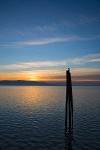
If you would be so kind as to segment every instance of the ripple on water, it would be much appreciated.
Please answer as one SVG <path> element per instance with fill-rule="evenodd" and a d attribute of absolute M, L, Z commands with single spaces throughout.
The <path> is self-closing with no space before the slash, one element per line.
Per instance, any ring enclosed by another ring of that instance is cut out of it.
<path fill-rule="evenodd" d="M 21 149 L 28 150 L 59 150 L 57 149 L 63 150 L 65 149 L 64 128 L 64 122 L 65 100 L 65 87 L 23 87 L 8 87 L 0 87 L 0 150 L 4 149 L 5 150 L 17 150 Z M 99 100 L 100 96 L 99 91 L 99 87 L 73 87 L 74 103 L 74 135 L 73 150 L 99 150 L 100 145 L 99 140 L 100 134 L 99 123 L 100 125 L 100 120 L 99 116 L 100 112 L 99 108 L 100 102 Z M 96 98 L 95 96 L 96 93 Z"/>

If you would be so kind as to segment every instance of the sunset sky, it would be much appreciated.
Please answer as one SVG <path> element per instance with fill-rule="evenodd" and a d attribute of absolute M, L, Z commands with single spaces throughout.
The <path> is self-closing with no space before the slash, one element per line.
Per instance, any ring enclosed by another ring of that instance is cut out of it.
<path fill-rule="evenodd" d="M 100 81 L 100 0 L 0 0 L 0 80 L 25 80 L 48 81 L 65 81 L 65 71 L 68 67 L 71 68 L 72 77 L 73 81 Z"/>

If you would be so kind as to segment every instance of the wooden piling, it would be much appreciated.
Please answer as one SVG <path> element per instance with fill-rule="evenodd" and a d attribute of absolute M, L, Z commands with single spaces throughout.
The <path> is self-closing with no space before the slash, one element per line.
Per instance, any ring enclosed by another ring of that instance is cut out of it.
<path fill-rule="evenodd" d="M 65 111 L 65 135 L 68 146 L 71 144 L 73 133 L 73 101 L 72 90 L 72 86 L 71 75 L 69 67 L 68 70 L 66 72 L 66 96 Z"/>

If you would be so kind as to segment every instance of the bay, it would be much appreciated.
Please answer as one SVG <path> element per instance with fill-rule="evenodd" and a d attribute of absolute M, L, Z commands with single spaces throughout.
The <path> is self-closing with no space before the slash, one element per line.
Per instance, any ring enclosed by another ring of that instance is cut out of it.
<path fill-rule="evenodd" d="M 57 149 L 63 150 L 67 149 L 66 144 L 64 132 L 65 126 L 64 128 L 65 116 L 65 107 L 66 91 L 65 86 L 0 86 L 0 150 L 17 150 L 21 149 L 28 150 L 59 150 Z M 74 139 L 72 143 L 72 150 L 99 150 L 100 146 L 99 138 L 100 136 L 100 116 L 99 118 L 100 110 L 100 86 L 73 86 L 73 90 L 74 112 L 74 120 L 73 137 Z"/>

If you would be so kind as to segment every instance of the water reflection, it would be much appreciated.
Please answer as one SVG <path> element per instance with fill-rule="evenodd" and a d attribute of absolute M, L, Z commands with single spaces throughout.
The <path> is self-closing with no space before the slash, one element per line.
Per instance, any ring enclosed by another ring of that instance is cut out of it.
<path fill-rule="evenodd" d="M 73 140 L 73 133 L 68 132 L 67 133 L 65 129 L 65 150 L 73 150 L 72 144 Z"/>
<path fill-rule="evenodd" d="M 64 124 L 65 116 L 64 118 L 65 110 L 64 112 L 65 104 L 65 87 L 34 87 L 30 86 L 16 87 L 12 86 L 6 87 L 0 86 L 0 150 L 17 150 L 22 149 L 27 150 L 25 149 L 34 150 L 73 150 L 84 150 L 88 149 L 89 150 L 93 149 L 94 150 L 99 149 L 100 145 L 99 136 L 100 138 L 100 116 L 99 118 L 100 112 L 100 87 L 79 87 L 73 86 L 74 103 L 74 134 L 73 132 L 74 140 L 72 136 L 72 141 L 68 140 L 67 136 L 64 130 L 65 126 Z"/>
<path fill-rule="evenodd" d="M 36 150 L 41 149 L 39 150 L 50 149 L 60 149 L 62 150 L 64 148 L 63 133 L 64 112 L 63 111 L 64 105 L 63 101 L 64 101 L 65 94 L 64 87 L 30 87 L 26 86 L 20 87 L 16 87 L 12 86 L 10 87 L 4 86 L 6 87 L 0 87 L 0 150 L 2 149 L 9 150 L 13 149 L 14 150 L 25 149 Z"/>

